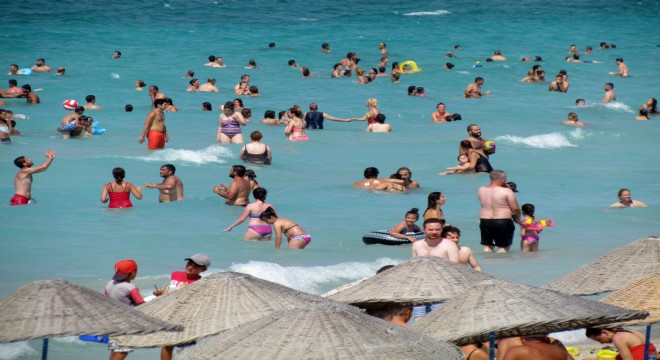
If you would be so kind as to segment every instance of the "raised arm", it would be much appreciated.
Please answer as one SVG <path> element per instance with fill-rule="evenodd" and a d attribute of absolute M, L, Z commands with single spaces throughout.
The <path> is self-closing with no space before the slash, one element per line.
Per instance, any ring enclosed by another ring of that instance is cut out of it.
<path fill-rule="evenodd" d="M 39 166 L 30 168 L 24 169 L 21 170 L 21 175 L 25 176 L 37 173 L 46 171 L 49 167 L 54 159 L 56 153 L 52 150 L 47 150 L 45 154 L 47 158 L 47 160 Z"/>
<path fill-rule="evenodd" d="M 136 199 L 141 200 L 143 196 L 142 195 L 142 188 L 140 187 L 136 187 L 131 183 L 129 183 L 129 188 L 131 193 Z"/>
<path fill-rule="evenodd" d="M 237 226 L 243 222 L 248 218 L 250 214 L 252 209 L 252 205 L 247 205 L 249 206 L 246 206 L 243 212 L 236 221 L 223 231 L 224 232 L 228 232 L 232 230 L 233 228 Z"/>

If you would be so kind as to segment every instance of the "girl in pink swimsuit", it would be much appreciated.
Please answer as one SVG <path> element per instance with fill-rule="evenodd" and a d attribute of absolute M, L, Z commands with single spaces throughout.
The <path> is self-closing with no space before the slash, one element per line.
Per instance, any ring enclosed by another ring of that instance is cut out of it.
<path fill-rule="evenodd" d="M 305 126 L 306 124 L 302 117 L 303 117 L 302 111 L 297 105 L 289 110 L 290 119 L 285 130 L 285 135 L 289 137 L 289 140 L 294 141 L 305 141 L 309 140 L 305 132 Z"/>
<path fill-rule="evenodd" d="M 288 248 L 295 249 L 304 249 L 311 241 L 311 237 L 301 226 L 289 219 L 283 218 L 279 218 L 271 206 L 261 213 L 260 218 L 263 221 L 273 226 L 276 235 L 275 244 L 275 248 L 280 248 L 282 240 L 282 234 L 288 237 Z"/>

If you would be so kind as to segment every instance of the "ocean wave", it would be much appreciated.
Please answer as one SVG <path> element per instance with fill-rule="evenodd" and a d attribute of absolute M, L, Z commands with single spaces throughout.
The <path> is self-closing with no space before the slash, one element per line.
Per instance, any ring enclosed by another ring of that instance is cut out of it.
<path fill-rule="evenodd" d="M 386 265 L 401 263 L 399 261 L 388 258 L 381 258 L 371 262 L 349 262 L 326 266 L 314 266 L 310 267 L 294 266 L 283 266 L 275 263 L 254 261 L 249 261 L 248 263 L 232 264 L 229 270 L 247 274 L 312 294 L 320 294 L 332 289 L 339 284 L 350 282 L 375 275 L 377 270 Z"/>
<path fill-rule="evenodd" d="M 318 19 L 310 18 L 299 18 L 296 20 L 310 22 L 314 22 L 318 21 Z"/>
<path fill-rule="evenodd" d="M 4 344 L 0 344 L 0 359 L 4 359 L 8 360 L 15 359 L 29 355 L 36 355 L 39 353 L 29 345 L 27 341 L 23 341 L 21 342 L 10 343 Z"/>
<path fill-rule="evenodd" d="M 409 13 L 405 13 L 402 15 L 407 16 L 427 16 L 442 15 L 453 14 L 447 10 L 436 10 L 434 11 L 414 12 Z"/>
<path fill-rule="evenodd" d="M 566 147 L 575 147 L 576 145 L 572 144 L 567 137 L 559 133 L 552 133 L 548 134 L 534 135 L 527 137 L 523 137 L 512 135 L 507 135 L 496 137 L 495 140 L 501 142 L 513 144 L 521 144 L 536 148 L 549 149 L 554 149 Z M 575 139 L 579 139 L 583 137 L 582 133 L 580 129 L 576 129 L 568 135 Z M 576 130 L 580 130 L 580 132 L 576 132 Z"/>
<path fill-rule="evenodd" d="M 611 103 L 602 104 L 602 107 L 603 106 L 610 110 L 618 111 L 619 112 L 634 113 L 636 112 L 631 109 L 631 107 L 624 103 L 620 102 L 609 102 Z"/>
<path fill-rule="evenodd" d="M 173 149 L 165 149 L 145 156 L 133 157 L 131 158 L 149 162 L 185 162 L 198 165 L 217 163 L 221 164 L 227 162 L 226 159 L 232 158 L 235 156 L 229 148 L 219 145 L 213 145 L 201 150 Z"/>

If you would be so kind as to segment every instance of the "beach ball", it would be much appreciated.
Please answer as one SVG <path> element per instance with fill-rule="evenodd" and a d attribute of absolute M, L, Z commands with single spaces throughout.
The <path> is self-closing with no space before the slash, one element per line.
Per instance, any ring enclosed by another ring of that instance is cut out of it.
<path fill-rule="evenodd" d="M 483 144 L 483 149 L 488 153 L 494 153 L 496 149 L 496 145 L 495 142 L 491 141 L 485 141 Z"/>
<path fill-rule="evenodd" d="M 63 105 L 64 109 L 71 110 L 75 110 L 78 106 L 78 105 L 77 101 L 71 99 L 69 100 L 64 101 Z"/>

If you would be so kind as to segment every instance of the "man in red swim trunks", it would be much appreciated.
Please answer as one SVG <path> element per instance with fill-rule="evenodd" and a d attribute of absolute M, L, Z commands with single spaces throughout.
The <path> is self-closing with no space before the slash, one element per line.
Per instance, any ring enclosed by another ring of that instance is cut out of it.
<path fill-rule="evenodd" d="M 155 108 L 148 115 L 145 121 L 140 138 L 138 139 L 139 143 L 143 143 L 146 137 L 148 140 L 148 149 L 153 150 L 162 149 L 165 147 L 165 143 L 169 141 L 169 137 L 164 122 L 165 121 L 164 110 L 167 106 L 165 99 L 155 99 L 154 104 Z"/>
<path fill-rule="evenodd" d="M 47 150 L 45 154 L 47 160 L 42 164 L 33 168 L 33 164 L 32 160 L 24 156 L 20 156 L 13 161 L 15 165 L 20 168 L 14 179 L 15 193 L 10 202 L 10 206 L 27 205 L 31 200 L 32 174 L 46 171 L 49 167 L 54 159 L 56 153 L 52 150 Z"/>

